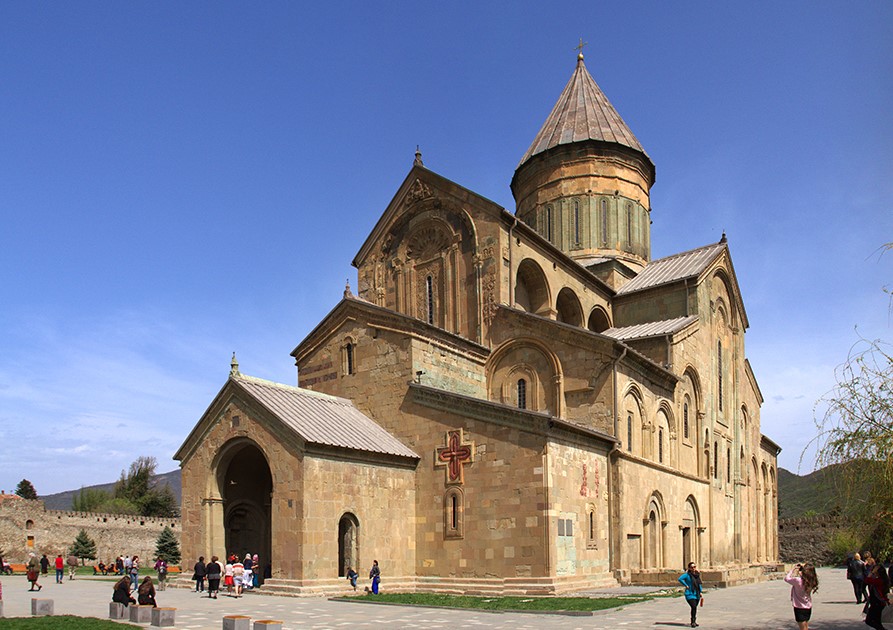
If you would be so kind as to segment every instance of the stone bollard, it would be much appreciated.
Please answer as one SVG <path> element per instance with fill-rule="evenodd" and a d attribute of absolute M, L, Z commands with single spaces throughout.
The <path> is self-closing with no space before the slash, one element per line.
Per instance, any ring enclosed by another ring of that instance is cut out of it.
<path fill-rule="evenodd" d="M 117 602 L 109 602 L 109 619 L 124 619 L 128 617 L 127 612 L 127 608 L 124 604 Z"/>
<path fill-rule="evenodd" d="M 152 618 L 152 611 L 154 607 L 150 605 L 137 605 L 129 605 L 129 621 L 135 623 L 150 623 Z"/>
<path fill-rule="evenodd" d="M 253 630 L 282 630 L 283 626 L 283 622 L 280 620 L 259 620 L 254 622 Z"/>
<path fill-rule="evenodd" d="M 249 616 L 239 615 L 228 615 L 223 617 L 223 630 L 250 630 L 250 623 L 251 619 Z"/>
<path fill-rule="evenodd" d="M 151 616 L 151 626 L 158 627 L 173 627 L 175 624 L 175 616 L 176 608 L 168 607 L 157 607 L 152 609 Z"/>
<path fill-rule="evenodd" d="M 31 598 L 31 616 L 52 616 L 54 613 L 54 600 L 50 599 L 43 599 Z"/>

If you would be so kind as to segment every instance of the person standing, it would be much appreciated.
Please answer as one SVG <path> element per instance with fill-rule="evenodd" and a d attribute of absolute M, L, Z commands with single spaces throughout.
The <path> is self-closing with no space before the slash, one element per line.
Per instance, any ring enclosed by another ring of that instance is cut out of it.
<path fill-rule="evenodd" d="M 69 571 L 69 581 L 73 580 L 75 576 L 78 564 L 78 560 L 77 556 L 70 553 L 66 561 Z"/>
<path fill-rule="evenodd" d="M 204 562 L 204 557 L 200 556 L 194 567 L 193 579 L 196 583 L 196 587 L 195 592 L 204 592 L 204 585 L 205 577 L 207 574 L 206 566 Z"/>
<path fill-rule="evenodd" d="M 794 610 L 794 616 L 800 630 L 808 630 L 809 621 L 811 617 L 812 603 L 811 595 L 818 590 L 818 579 L 813 564 L 797 564 L 784 579 L 787 583 L 791 584 L 791 600 Z"/>
<path fill-rule="evenodd" d="M 40 560 L 41 574 L 45 577 L 48 573 L 49 560 L 46 555 L 47 554 L 43 554 Z"/>
<path fill-rule="evenodd" d="M 206 573 L 208 581 L 208 597 L 216 599 L 219 591 L 220 581 L 222 572 L 222 568 L 216 555 L 212 555 L 210 562 L 206 565 Z"/>
<path fill-rule="evenodd" d="M 138 555 L 134 555 L 131 561 L 130 572 L 131 584 L 135 591 L 138 587 L 139 558 Z"/>
<path fill-rule="evenodd" d="M 242 563 L 244 568 L 243 580 L 243 589 L 251 589 L 253 586 L 253 579 L 252 575 L 253 565 L 253 560 L 250 553 L 247 553 Z"/>
<path fill-rule="evenodd" d="M 699 625 L 696 621 L 697 613 L 697 609 L 700 604 L 703 597 L 702 592 L 702 584 L 699 572 L 694 562 L 690 562 L 687 567 L 687 571 L 678 578 L 679 583 L 685 586 L 684 597 L 690 608 L 690 626 L 694 628 Z"/>
<path fill-rule="evenodd" d="M 852 559 L 848 563 L 847 574 L 852 583 L 854 594 L 856 599 L 856 603 L 861 603 L 865 599 L 864 572 L 865 563 L 863 562 L 859 553 L 855 553 Z"/>
<path fill-rule="evenodd" d="M 38 584 L 40 564 L 34 553 L 29 553 L 29 559 L 26 566 L 27 578 L 31 585 L 29 591 L 34 591 L 36 586 L 38 591 L 42 590 L 42 586 Z"/>
<path fill-rule="evenodd" d="M 865 578 L 865 582 L 868 590 L 868 606 L 866 614 L 865 624 L 877 630 L 885 630 L 881 620 L 884 607 L 889 604 L 888 596 L 890 588 L 890 583 L 888 573 L 880 563 L 873 563 L 870 572 Z"/>
<path fill-rule="evenodd" d="M 56 583 L 60 584 L 63 583 L 64 571 L 64 561 L 61 554 L 57 554 L 54 564 L 56 577 Z"/>
<path fill-rule="evenodd" d="M 233 593 L 234 580 L 233 569 L 233 559 L 232 554 L 228 558 L 224 567 L 224 585 L 227 590 L 227 594 L 232 595 Z"/>
<path fill-rule="evenodd" d="M 373 560 L 373 565 L 370 570 L 369 577 L 371 578 L 372 582 L 371 592 L 374 594 L 379 594 L 380 575 L 381 576 L 378 560 Z"/>
<path fill-rule="evenodd" d="M 158 557 L 154 566 L 157 573 L 159 586 L 158 590 L 163 591 L 166 589 L 166 581 L 168 570 L 168 566 L 166 561 L 162 558 Z"/>

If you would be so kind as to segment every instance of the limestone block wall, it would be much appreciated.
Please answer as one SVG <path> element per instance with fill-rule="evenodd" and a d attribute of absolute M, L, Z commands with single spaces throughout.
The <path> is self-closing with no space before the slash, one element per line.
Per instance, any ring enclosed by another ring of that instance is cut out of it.
<path fill-rule="evenodd" d="M 65 557 L 80 530 L 84 528 L 97 545 L 98 560 L 107 562 L 122 554 L 129 555 L 138 554 L 143 561 L 153 558 L 157 538 L 166 525 L 170 527 L 179 540 L 181 525 L 179 518 L 153 518 L 147 517 L 46 510 L 42 500 L 6 499 L 0 502 L 0 548 L 4 559 L 14 563 L 26 562 L 29 552 L 39 555 L 46 554 L 52 561 L 59 552 Z"/>
<path fill-rule="evenodd" d="M 787 563 L 803 563 L 808 562 L 818 566 L 838 565 L 843 562 L 846 558 L 836 557 L 829 548 L 829 542 L 832 536 L 843 529 L 845 525 L 844 520 L 839 517 L 823 515 L 813 517 L 784 519 L 779 522 L 778 529 L 779 561 Z M 858 551 L 854 549 L 851 553 Z"/>

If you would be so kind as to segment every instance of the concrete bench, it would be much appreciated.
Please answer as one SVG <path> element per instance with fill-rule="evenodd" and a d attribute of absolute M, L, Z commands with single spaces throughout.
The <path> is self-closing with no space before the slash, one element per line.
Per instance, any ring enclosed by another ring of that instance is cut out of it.
<path fill-rule="evenodd" d="M 150 623 L 152 618 L 152 611 L 154 607 L 150 605 L 137 605 L 129 605 L 129 621 L 135 623 Z"/>
<path fill-rule="evenodd" d="M 238 615 L 228 615 L 223 617 L 223 621 L 222 630 L 251 630 L 250 624 L 251 620 L 250 616 Z"/>
<path fill-rule="evenodd" d="M 128 618 L 127 610 L 127 606 L 121 603 L 117 602 L 109 602 L 109 618 L 118 620 Z"/>
<path fill-rule="evenodd" d="M 280 620 L 258 620 L 254 622 L 253 630 L 282 630 L 283 626 L 283 622 Z"/>
<path fill-rule="evenodd" d="M 151 626 L 156 627 L 173 627 L 175 624 L 175 618 L 176 608 L 168 607 L 156 607 L 152 609 L 151 616 Z"/>
<path fill-rule="evenodd" d="M 45 599 L 31 598 L 31 616 L 50 616 L 54 615 L 54 600 L 50 599 Z"/>

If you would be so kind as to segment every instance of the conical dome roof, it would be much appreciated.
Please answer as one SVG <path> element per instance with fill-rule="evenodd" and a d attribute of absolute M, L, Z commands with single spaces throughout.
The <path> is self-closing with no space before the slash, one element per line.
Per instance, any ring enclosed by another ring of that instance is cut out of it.
<path fill-rule="evenodd" d="M 565 87 L 552 111 L 521 160 L 519 167 L 536 155 L 560 145 L 591 140 L 608 143 L 615 143 L 639 152 L 651 163 L 650 159 L 639 142 L 588 72 L 580 54 L 574 73 Z"/>

